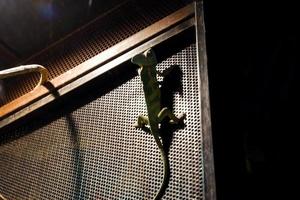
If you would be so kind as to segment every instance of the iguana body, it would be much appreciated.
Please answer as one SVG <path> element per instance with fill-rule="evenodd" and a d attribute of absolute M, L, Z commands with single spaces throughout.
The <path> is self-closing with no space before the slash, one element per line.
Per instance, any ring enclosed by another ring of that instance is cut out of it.
<path fill-rule="evenodd" d="M 156 76 L 158 73 L 156 69 L 157 62 L 156 57 L 153 50 L 149 49 L 143 53 L 135 56 L 131 60 L 132 63 L 139 65 L 139 73 L 142 82 L 148 114 L 148 117 L 140 115 L 137 122 L 133 125 L 137 128 L 141 128 L 145 126 L 145 125 L 149 125 L 152 134 L 157 144 L 160 151 L 164 166 L 164 176 L 162 184 L 160 189 L 157 193 L 154 199 L 159 199 L 163 193 L 163 189 L 166 185 L 169 168 L 169 164 L 167 156 L 163 148 L 163 146 L 159 138 L 159 124 L 167 115 L 170 119 L 170 123 L 177 123 L 185 118 L 185 114 L 181 114 L 178 118 L 166 107 L 161 110 L 161 96 L 158 82 Z"/>

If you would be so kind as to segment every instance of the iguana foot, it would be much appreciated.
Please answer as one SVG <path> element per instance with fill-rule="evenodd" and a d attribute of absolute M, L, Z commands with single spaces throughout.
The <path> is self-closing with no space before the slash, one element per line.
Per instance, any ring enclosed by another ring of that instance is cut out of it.
<path fill-rule="evenodd" d="M 186 113 L 181 113 L 178 117 L 170 119 L 169 123 L 172 124 L 177 124 L 183 121 L 186 117 Z"/>
<path fill-rule="evenodd" d="M 133 127 L 138 128 L 143 128 L 143 126 L 139 125 L 137 122 L 133 124 Z"/>
<path fill-rule="evenodd" d="M 149 124 L 149 122 L 148 117 L 142 116 L 144 115 L 139 115 L 138 118 L 137 122 L 132 125 L 136 128 L 141 128 L 146 127 L 144 126 Z"/>
<path fill-rule="evenodd" d="M 161 122 L 165 117 L 169 117 L 170 119 L 169 123 L 173 124 L 177 124 L 181 121 L 183 121 L 183 120 L 186 116 L 186 114 L 184 113 L 180 114 L 179 117 L 177 117 L 166 107 L 162 109 L 158 115 L 159 122 Z"/>

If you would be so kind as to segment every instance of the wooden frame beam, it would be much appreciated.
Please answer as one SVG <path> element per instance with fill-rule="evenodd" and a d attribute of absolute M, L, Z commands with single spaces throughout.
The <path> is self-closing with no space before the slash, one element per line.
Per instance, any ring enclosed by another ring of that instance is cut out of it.
<path fill-rule="evenodd" d="M 126 39 L 106 50 L 102 52 L 90 59 L 80 64 L 72 69 L 57 77 L 48 82 L 48 86 L 50 85 L 51 87 L 41 86 L 30 92 L 12 101 L 5 105 L 0 108 L 0 119 L 3 119 L 14 113 L 19 110 L 33 103 L 49 94 L 54 90 L 57 90 L 62 87 L 81 77 L 95 69 L 115 58 L 123 54 L 133 48 L 161 33 L 169 29 L 173 26 L 177 24 L 187 18 L 194 15 L 194 6 L 195 5 L 191 4 L 183 8 L 155 23 Z M 9 121 L 14 121 L 19 118 L 21 118 L 14 114 L 13 120 Z M 6 124 L 0 121 L 0 128 Z"/>
<path fill-rule="evenodd" d="M 204 189 L 205 199 L 210 200 L 216 200 L 215 172 L 214 167 L 213 145 L 211 123 L 210 107 L 209 92 L 209 82 L 208 77 L 207 56 L 206 50 L 205 29 L 203 9 L 203 0 L 197 0 L 195 3 L 195 14 L 196 40 L 197 54 L 197 59 L 199 70 L 198 78 L 200 95 L 201 115 L 201 128 L 203 145 L 202 147 L 203 151 L 203 155 L 204 177 Z"/>

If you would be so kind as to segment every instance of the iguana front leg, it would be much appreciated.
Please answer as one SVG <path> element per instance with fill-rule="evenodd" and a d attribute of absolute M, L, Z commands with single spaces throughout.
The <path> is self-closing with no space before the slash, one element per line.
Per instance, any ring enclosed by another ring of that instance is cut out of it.
<path fill-rule="evenodd" d="M 186 116 L 186 114 L 184 113 L 180 114 L 177 118 L 167 107 L 165 107 L 159 112 L 158 117 L 159 122 L 161 122 L 164 118 L 168 116 L 170 119 L 169 123 L 172 124 L 178 124 L 179 122 L 184 120 Z"/>
<path fill-rule="evenodd" d="M 158 121 L 161 122 L 165 117 L 169 117 L 170 119 L 169 123 L 172 124 L 177 124 L 182 121 L 186 118 L 186 114 L 184 113 L 180 114 L 177 118 L 167 107 L 164 107 L 159 113 L 157 117 L 158 117 Z M 141 115 L 139 115 L 137 121 L 133 126 L 136 128 L 142 128 L 146 125 L 149 125 L 149 121 L 148 117 Z"/>
<path fill-rule="evenodd" d="M 137 121 L 133 126 L 136 128 L 143 128 L 145 125 L 149 125 L 149 121 L 148 117 L 141 115 L 139 115 Z"/>

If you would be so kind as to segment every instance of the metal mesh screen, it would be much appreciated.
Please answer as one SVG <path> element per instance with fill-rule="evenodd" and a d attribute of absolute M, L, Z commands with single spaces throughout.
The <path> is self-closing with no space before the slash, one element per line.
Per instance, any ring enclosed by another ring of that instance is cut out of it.
<path fill-rule="evenodd" d="M 162 180 L 163 170 L 160 154 L 152 135 L 131 127 L 139 114 L 146 114 L 146 110 L 141 82 L 138 76 L 127 79 L 121 84 L 98 95 L 89 102 L 68 111 L 63 107 L 67 104 L 61 103 L 53 113 L 57 113 L 56 118 L 49 120 L 46 114 L 19 127 L 0 132 L 0 192 L 10 199 L 152 199 L 159 188 Z M 170 180 L 163 199 L 203 199 L 202 145 L 198 83 L 198 74 L 195 44 L 189 44 L 173 54 L 159 64 L 158 70 L 162 71 L 174 65 L 178 73 L 172 74 L 173 79 L 181 76 L 181 90 L 173 94 L 171 98 L 163 103 L 171 104 L 176 115 L 182 112 L 188 113 L 184 128 L 163 124 L 161 128 L 165 145 L 168 149 L 170 164 Z M 169 85 L 162 85 L 163 94 L 173 90 L 174 82 Z M 133 66 L 127 63 L 125 67 L 129 69 Z M 101 82 L 99 88 L 105 88 Z M 79 94 L 76 98 L 84 98 Z M 80 101 L 80 99 L 72 99 L 72 101 Z M 116 80 L 120 78 L 112 75 Z M 116 76 L 122 76 L 121 72 Z M 166 77 L 163 83 L 168 81 Z M 94 93 L 98 92 L 93 89 Z"/>
<path fill-rule="evenodd" d="M 67 41 L 65 41 L 60 45 L 30 59 L 26 63 L 30 64 L 34 63 L 44 65 L 49 71 L 50 75 L 50 79 L 52 79 L 71 69 L 121 41 L 125 39 L 175 11 L 187 4 L 190 1 L 170 0 L 166 0 L 162 1 L 158 1 L 138 3 L 138 1 L 131 1 L 102 19 L 97 21 L 82 31 L 77 33 Z M 30 76 L 22 77 L 8 79 L 6 84 L 7 90 L 7 95 L 5 102 L 7 103 L 25 94 L 34 88 L 39 79 L 37 75 Z"/>

